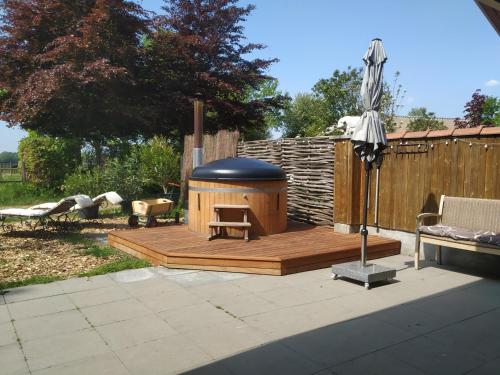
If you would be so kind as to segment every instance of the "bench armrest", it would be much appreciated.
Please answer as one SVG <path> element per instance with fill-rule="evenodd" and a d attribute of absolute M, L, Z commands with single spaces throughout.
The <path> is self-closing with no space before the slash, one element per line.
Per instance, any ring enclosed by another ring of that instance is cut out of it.
<path fill-rule="evenodd" d="M 442 215 L 438 213 L 421 213 L 416 216 L 416 225 L 417 231 L 423 219 L 427 218 L 428 217 L 436 217 L 441 218 Z"/>

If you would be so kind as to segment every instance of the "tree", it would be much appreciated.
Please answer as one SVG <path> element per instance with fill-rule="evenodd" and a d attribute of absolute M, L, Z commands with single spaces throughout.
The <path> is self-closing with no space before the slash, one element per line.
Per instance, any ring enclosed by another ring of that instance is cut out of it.
<path fill-rule="evenodd" d="M 262 44 L 244 42 L 243 23 L 254 8 L 252 5 L 241 7 L 236 6 L 237 0 L 165 0 L 164 13 L 155 19 L 154 28 L 144 44 L 144 61 L 143 78 L 147 85 L 150 107 L 147 116 L 153 127 L 159 129 L 162 134 L 180 137 L 192 131 L 192 98 L 199 93 L 204 100 L 207 108 L 205 127 L 207 131 L 215 131 L 221 128 L 238 128 L 242 134 L 248 129 L 259 128 L 265 125 L 270 110 L 278 109 L 284 105 L 283 97 L 263 97 L 247 95 L 253 90 L 259 91 L 270 78 L 264 73 L 276 59 L 245 59 L 246 55 L 264 48 Z"/>
<path fill-rule="evenodd" d="M 482 121 L 484 125 L 500 126 L 500 98 L 492 97 L 488 97 L 485 101 L 483 105 Z"/>
<path fill-rule="evenodd" d="M 281 128 L 284 136 L 314 136 L 327 133 L 327 128 L 337 125 L 339 119 L 347 115 L 359 116 L 364 112 L 360 94 L 362 79 L 362 68 L 356 68 L 348 67 L 346 71 L 335 70 L 329 79 L 321 79 L 313 86 L 312 94 L 301 94 L 297 95 L 294 102 L 289 104 L 285 111 Z M 392 119 L 397 111 L 402 107 L 401 101 L 404 96 L 404 92 L 398 82 L 399 72 L 397 72 L 392 86 L 384 82 L 382 100 L 380 112 L 382 118 L 386 123 L 389 132 L 394 130 Z"/>
<path fill-rule="evenodd" d="M 283 124 L 281 128 L 283 137 L 296 137 L 315 136 L 321 134 L 329 125 L 327 116 L 324 115 L 327 111 L 327 104 L 322 98 L 318 98 L 316 95 L 308 93 L 298 93 L 294 99 L 285 109 L 283 119 Z"/>
<path fill-rule="evenodd" d="M 483 107 L 487 99 L 487 95 L 482 95 L 480 88 L 472 94 L 471 100 L 466 103 L 464 107 L 464 111 L 465 115 L 463 120 L 456 118 L 454 124 L 456 128 L 471 128 L 476 127 L 482 125 Z"/>
<path fill-rule="evenodd" d="M 0 28 L 0 86 L 3 91 L 0 96 L 0 119 L 6 121 L 9 126 L 19 125 L 23 128 L 58 137 L 76 137 L 91 143 L 99 160 L 103 144 L 111 137 L 136 136 L 144 127 L 142 112 L 139 106 L 141 93 L 137 78 L 140 35 L 147 31 L 146 14 L 141 7 L 132 1 L 120 0 L 84 0 L 80 1 L 46 0 L 21 1 L 17 0 L 0 0 L 2 14 Z"/>
<path fill-rule="evenodd" d="M 440 130 L 446 129 L 442 121 L 437 120 L 434 112 L 427 112 L 427 108 L 423 107 L 413 108 L 408 112 L 408 116 L 412 118 L 407 128 L 410 131 Z"/>
<path fill-rule="evenodd" d="M 13 165 L 17 165 L 18 161 L 18 154 L 15 152 L 11 152 L 3 151 L 5 152 L 0 152 L 0 163 L 10 163 Z"/>

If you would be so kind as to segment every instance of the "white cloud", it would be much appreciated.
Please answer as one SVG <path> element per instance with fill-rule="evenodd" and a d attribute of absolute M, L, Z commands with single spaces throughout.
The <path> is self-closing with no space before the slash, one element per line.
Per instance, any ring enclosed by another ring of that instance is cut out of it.
<path fill-rule="evenodd" d="M 500 81 L 494 79 L 490 79 L 492 80 L 489 80 L 485 82 L 485 86 L 491 87 L 500 85 Z"/>

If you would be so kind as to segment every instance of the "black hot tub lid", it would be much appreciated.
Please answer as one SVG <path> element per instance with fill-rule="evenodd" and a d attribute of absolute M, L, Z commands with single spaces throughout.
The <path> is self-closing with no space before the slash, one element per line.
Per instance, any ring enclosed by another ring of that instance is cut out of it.
<path fill-rule="evenodd" d="M 197 180 L 286 180 L 286 174 L 284 170 L 276 166 L 261 160 L 248 158 L 236 157 L 216 160 L 195 168 L 190 179 Z"/>

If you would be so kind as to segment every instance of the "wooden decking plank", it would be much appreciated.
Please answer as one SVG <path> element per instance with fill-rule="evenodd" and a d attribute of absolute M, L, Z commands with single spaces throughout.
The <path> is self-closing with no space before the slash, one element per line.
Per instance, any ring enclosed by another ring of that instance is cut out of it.
<path fill-rule="evenodd" d="M 110 233 L 109 238 L 110 245 L 156 264 L 161 264 L 174 268 L 186 268 L 279 275 L 326 267 L 336 263 L 359 259 L 360 251 L 360 234 L 342 234 L 334 232 L 331 228 L 313 226 L 305 224 L 291 222 L 288 231 L 284 233 L 262 237 L 246 242 L 238 238 L 220 238 L 210 242 L 206 241 L 206 237 L 189 231 L 186 226 L 170 226 L 148 229 L 115 231 Z M 375 236 L 369 236 L 368 255 L 369 259 L 396 254 L 400 252 L 400 242 Z"/>

